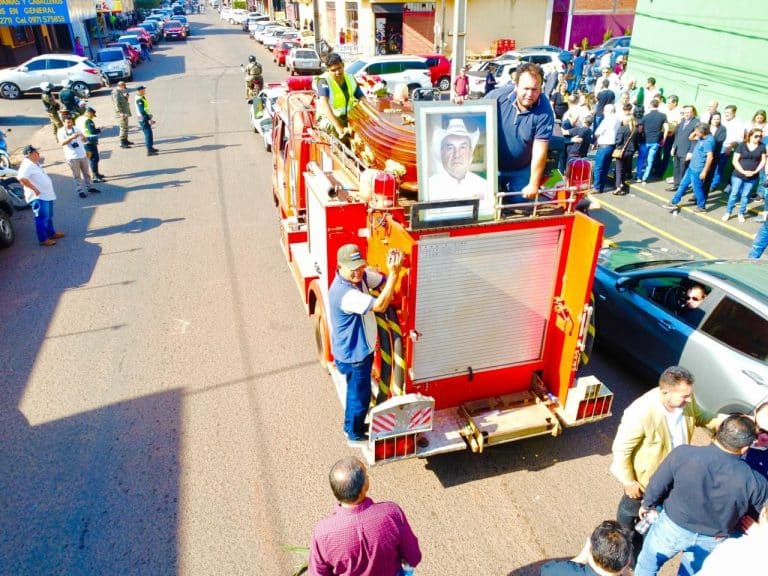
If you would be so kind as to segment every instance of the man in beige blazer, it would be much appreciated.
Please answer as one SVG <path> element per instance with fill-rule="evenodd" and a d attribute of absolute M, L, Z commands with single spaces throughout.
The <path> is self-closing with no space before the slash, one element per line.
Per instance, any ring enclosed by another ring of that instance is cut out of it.
<path fill-rule="evenodd" d="M 695 427 L 705 427 L 714 435 L 721 419 L 718 415 L 702 410 L 693 399 L 694 376 L 683 367 L 673 366 L 665 370 L 660 377 L 658 386 L 635 400 L 625 411 L 612 446 L 613 460 L 610 470 L 623 483 L 624 493 L 617 509 L 617 520 L 633 533 L 634 559 L 642 547 L 642 536 L 634 531 L 634 526 L 638 519 L 642 496 L 650 478 L 673 448 L 682 444 L 690 444 Z"/>

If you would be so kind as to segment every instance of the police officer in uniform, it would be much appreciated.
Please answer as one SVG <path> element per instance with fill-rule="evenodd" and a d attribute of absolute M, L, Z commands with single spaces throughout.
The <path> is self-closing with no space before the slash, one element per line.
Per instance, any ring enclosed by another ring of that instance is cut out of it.
<path fill-rule="evenodd" d="M 128 140 L 128 119 L 131 115 L 130 106 L 127 87 L 125 81 L 120 81 L 112 93 L 112 98 L 115 111 L 119 121 L 119 132 L 120 146 L 123 148 L 129 148 L 133 143 Z"/>
<path fill-rule="evenodd" d="M 62 105 L 70 114 L 74 118 L 78 116 L 81 112 L 77 101 L 77 97 L 75 93 L 71 88 L 71 81 L 67 79 L 62 83 L 62 89 L 59 94 L 59 99 Z"/>
<path fill-rule="evenodd" d="M 249 63 L 245 69 L 246 85 L 246 99 L 250 101 L 257 94 L 256 85 L 258 85 L 260 90 L 263 86 L 262 66 L 257 61 L 255 56 L 252 54 L 248 56 Z"/>
<path fill-rule="evenodd" d="M 87 139 L 84 145 L 93 177 L 93 182 L 97 183 L 105 181 L 105 176 L 99 172 L 99 162 L 100 158 L 99 154 L 98 145 L 99 135 L 102 131 L 96 127 L 94 120 L 96 112 L 92 107 L 87 107 L 84 115 L 80 116 L 76 121 L 76 126 L 78 126 L 85 135 Z"/>
<path fill-rule="evenodd" d="M 42 93 L 42 102 L 47 113 L 51 121 L 51 125 L 53 130 L 54 138 L 57 138 L 58 130 L 63 127 L 63 123 L 59 114 L 62 105 L 56 99 L 52 92 L 53 84 L 49 82 L 43 82 L 40 86 Z"/>
<path fill-rule="evenodd" d="M 137 87 L 137 95 L 135 99 L 136 110 L 139 121 L 139 125 L 143 132 L 148 156 L 156 155 L 160 152 L 153 146 L 153 133 L 152 126 L 154 122 L 150 109 L 148 101 L 145 95 L 146 88 L 144 85 Z"/>
<path fill-rule="evenodd" d="M 327 72 L 319 77 L 317 83 L 317 90 L 319 99 L 318 110 L 318 128 L 342 138 L 348 134 L 348 112 L 365 96 L 353 76 L 344 71 L 344 64 L 341 56 L 335 53 L 330 53 L 326 59 Z"/>

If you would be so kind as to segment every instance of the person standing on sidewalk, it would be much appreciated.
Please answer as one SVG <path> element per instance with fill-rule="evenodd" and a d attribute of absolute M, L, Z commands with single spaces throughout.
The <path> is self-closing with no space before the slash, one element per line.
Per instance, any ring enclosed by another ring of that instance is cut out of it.
<path fill-rule="evenodd" d="M 96 127 L 94 120 L 96 112 L 93 108 L 87 107 L 84 115 L 79 117 L 76 122 L 76 126 L 84 133 L 87 139 L 85 145 L 85 149 L 93 178 L 93 182 L 105 182 L 105 177 L 99 172 L 99 163 L 100 159 L 98 146 L 99 135 L 102 131 Z"/>
<path fill-rule="evenodd" d="M 56 196 L 51 179 L 39 164 L 40 160 L 40 154 L 38 149 L 31 145 L 27 145 L 23 151 L 24 158 L 18 170 L 18 179 L 24 187 L 25 199 L 30 206 L 35 216 L 35 224 L 38 240 L 41 246 L 49 247 L 56 245 L 56 240 L 65 237 L 63 233 L 55 231 L 53 220 L 54 203 Z"/>
<path fill-rule="evenodd" d="M 418 541 L 403 510 L 394 502 L 375 502 L 367 496 L 370 485 L 369 477 L 365 466 L 357 457 L 346 457 L 336 462 L 331 469 L 329 476 L 331 489 L 338 503 L 332 514 L 318 522 L 312 533 L 309 558 L 309 574 L 313 576 L 396 576 L 404 566 L 415 567 L 420 563 L 422 556 Z"/>
<path fill-rule="evenodd" d="M 91 187 L 92 181 L 85 148 L 87 140 L 86 136 L 80 129 L 75 126 L 71 115 L 66 115 L 63 128 L 59 130 L 58 139 L 64 150 L 64 157 L 72 172 L 76 189 L 80 198 L 88 197 L 86 192 L 97 193 L 101 190 Z"/>
<path fill-rule="evenodd" d="M 625 410 L 612 446 L 613 459 L 610 469 L 611 473 L 622 483 L 624 491 L 617 510 L 617 521 L 633 533 L 634 559 L 640 553 L 643 537 L 633 529 L 639 518 L 641 499 L 653 474 L 673 448 L 690 443 L 695 427 L 705 427 L 712 433 L 716 432 L 719 421 L 715 414 L 701 410 L 693 398 L 694 376 L 683 367 L 674 366 L 666 369 L 659 378 L 659 385 L 637 399 Z"/>
<path fill-rule="evenodd" d="M 706 212 L 706 194 L 704 186 L 708 173 L 712 169 L 713 161 L 714 139 L 710 132 L 710 125 L 703 123 L 699 123 L 694 131 L 693 140 L 697 140 L 694 145 L 690 162 L 677 191 L 669 203 L 662 206 L 669 211 L 679 211 L 679 204 L 689 185 L 693 188 L 696 201 L 694 212 L 701 213 Z"/>
<path fill-rule="evenodd" d="M 144 85 L 137 87 L 137 95 L 135 99 L 136 109 L 139 120 L 139 125 L 143 132 L 148 156 L 157 155 L 159 151 L 153 146 L 154 143 L 152 126 L 155 122 L 151 113 L 149 103 L 145 95 L 146 88 Z"/>
<path fill-rule="evenodd" d="M 112 99 L 116 114 L 119 120 L 119 132 L 120 146 L 123 148 L 129 148 L 133 143 L 128 140 L 128 119 L 131 115 L 127 86 L 124 81 L 120 81 L 112 93 Z"/>

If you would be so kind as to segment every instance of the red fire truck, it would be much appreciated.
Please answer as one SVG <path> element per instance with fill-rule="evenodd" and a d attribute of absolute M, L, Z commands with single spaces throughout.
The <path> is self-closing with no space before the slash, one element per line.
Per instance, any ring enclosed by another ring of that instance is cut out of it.
<path fill-rule="evenodd" d="M 373 381 L 375 405 L 370 409 L 370 442 L 362 451 L 371 464 L 468 449 L 481 453 L 485 447 L 539 435 L 559 435 L 563 429 L 610 417 L 613 393 L 593 376 L 577 377 L 581 355 L 589 339 L 591 314 L 590 297 L 595 266 L 602 239 L 602 225 L 573 208 L 589 184 L 589 163 L 572 165 L 564 184 L 510 214 L 502 213 L 499 194 L 493 218 L 478 219 L 476 201 L 466 203 L 471 215 L 457 222 L 424 217 L 444 204 L 418 201 L 416 133 L 411 111 L 386 100 L 365 99 L 349 115 L 353 136 L 347 144 L 315 128 L 314 92 L 298 90 L 281 97 L 276 104 L 273 134 L 273 195 L 279 212 L 282 247 L 298 286 L 307 314 L 313 321 L 320 360 L 329 371 L 343 405 L 346 381 L 334 368 L 329 342 L 328 291 L 336 272 L 336 252 L 342 244 L 357 243 L 370 265 L 386 273 L 387 250 L 397 247 L 406 256 L 390 309 L 377 317 L 379 330 Z"/>

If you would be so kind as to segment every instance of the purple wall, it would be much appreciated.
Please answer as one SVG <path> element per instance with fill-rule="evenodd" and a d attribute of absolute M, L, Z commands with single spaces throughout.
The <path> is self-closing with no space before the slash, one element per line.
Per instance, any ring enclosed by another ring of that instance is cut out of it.
<path fill-rule="evenodd" d="M 623 36 L 626 29 L 630 29 L 633 25 L 635 14 L 590 14 L 588 15 L 574 15 L 571 30 L 570 41 L 565 45 L 565 33 L 566 31 L 565 24 L 561 30 L 560 46 L 567 46 L 569 50 L 574 44 L 580 44 L 582 38 L 587 37 L 589 46 L 595 46 L 603 43 L 603 36 L 606 30 L 610 28 L 612 31 L 612 36 Z"/>

